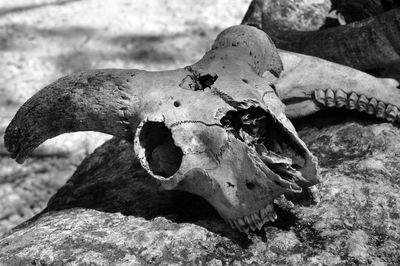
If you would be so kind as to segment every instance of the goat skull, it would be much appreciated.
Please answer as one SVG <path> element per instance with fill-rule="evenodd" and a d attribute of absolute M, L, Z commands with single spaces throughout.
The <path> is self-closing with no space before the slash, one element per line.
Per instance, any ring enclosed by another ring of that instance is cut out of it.
<path fill-rule="evenodd" d="M 274 45 L 265 33 L 253 27 L 242 25 L 232 27 L 222 32 L 217 38 L 211 50 L 198 62 L 191 66 L 176 70 L 161 72 L 149 72 L 137 70 L 97 70 L 78 73 L 62 78 L 38 92 L 22 106 L 6 130 L 5 141 L 6 146 L 16 160 L 22 162 L 41 143 L 47 139 L 66 132 L 92 130 L 107 133 L 134 141 L 135 151 L 143 167 L 153 178 L 157 179 L 161 189 L 169 190 L 176 189 L 199 195 L 208 200 L 231 226 L 245 232 L 259 228 L 267 221 L 277 219 L 272 204 L 274 199 L 282 194 L 289 195 L 299 193 L 318 182 L 317 161 L 297 135 L 292 125 L 284 114 L 284 107 L 271 85 L 282 70 L 282 64 Z M 262 76 L 264 72 L 273 74 Z"/>

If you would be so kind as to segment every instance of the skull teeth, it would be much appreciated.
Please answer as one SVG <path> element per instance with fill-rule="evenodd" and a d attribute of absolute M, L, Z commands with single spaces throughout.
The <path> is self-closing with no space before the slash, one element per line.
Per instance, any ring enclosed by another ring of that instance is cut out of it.
<path fill-rule="evenodd" d="M 375 114 L 374 115 L 379 118 L 383 118 L 389 121 L 396 121 L 400 120 L 400 115 L 399 106 L 395 106 L 391 104 L 380 101 L 372 97 L 368 97 L 364 95 L 359 95 L 354 92 L 346 93 L 342 90 L 333 90 L 329 89 L 325 90 L 319 89 L 314 92 L 315 100 L 321 104 L 328 107 L 344 107 L 348 109 L 356 109 L 361 112 L 365 112 L 371 115 Z"/>
<path fill-rule="evenodd" d="M 265 223 L 269 221 L 274 222 L 277 218 L 277 216 L 273 209 L 273 205 L 267 205 L 267 206 L 263 208 L 252 214 L 246 215 L 242 217 L 234 219 L 227 219 L 228 224 L 234 229 L 239 231 L 241 232 L 248 233 L 251 229 L 251 231 L 255 231 L 256 229 L 260 230 Z"/>

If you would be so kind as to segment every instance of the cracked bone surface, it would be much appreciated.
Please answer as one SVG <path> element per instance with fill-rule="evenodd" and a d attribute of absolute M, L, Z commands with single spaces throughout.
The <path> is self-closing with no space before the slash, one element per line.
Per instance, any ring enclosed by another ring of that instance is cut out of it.
<path fill-rule="evenodd" d="M 175 189 L 186 191 L 201 196 L 210 202 L 223 218 L 233 227 L 244 232 L 260 228 L 265 222 L 275 220 L 276 216 L 272 205 L 275 198 L 282 194 L 290 196 L 305 192 L 319 181 L 317 173 L 317 161 L 300 139 L 284 112 L 284 106 L 270 85 L 282 71 L 282 63 L 274 45 L 265 33 L 253 27 L 242 25 L 229 28 L 219 34 L 212 47 L 198 63 L 181 69 L 159 72 L 150 72 L 139 70 L 110 69 L 79 72 L 62 78 L 38 92 L 22 106 L 6 130 L 5 145 L 16 160 L 22 163 L 36 147 L 46 140 L 66 132 L 90 130 L 107 133 L 133 141 L 135 152 L 145 170 L 157 181 L 160 189 L 169 190 Z M 264 72 L 272 73 L 269 77 L 261 77 Z"/>

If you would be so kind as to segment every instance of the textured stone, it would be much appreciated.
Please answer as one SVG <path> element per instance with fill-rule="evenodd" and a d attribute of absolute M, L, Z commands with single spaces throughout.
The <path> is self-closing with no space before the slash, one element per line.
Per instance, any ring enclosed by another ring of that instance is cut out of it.
<path fill-rule="evenodd" d="M 319 114 L 296 123 L 300 134 L 320 160 L 322 182 L 319 186 L 321 199 L 317 205 L 307 207 L 295 206 L 283 199 L 276 201 L 278 220 L 249 235 L 236 232 L 229 228 L 208 203 L 201 198 L 181 192 L 159 192 L 134 158 L 131 144 L 117 139 L 112 139 L 83 161 L 67 184 L 53 197 L 44 213 L 15 228 L 0 239 L 0 263 L 11 264 L 32 262 L 44 264 L 56 263 L 73 264 L 87 263 L 100 264 L 154 264 L 178 264 L 243 265 L 268 263 L 290 265 L 356 265 L 360 264 L 395 265 L 400 264 L 400 171 L 399 162 L 400 130 L 392 125 L 358 114 L 336 111 L 332 113 Z"/>
<path fill-rule="evenodd" d="M 330 11 L 331 7 L 331 1 L 327 0 L 272 0 L 266 1 L 270 6 L 267 15 L 276 23 L 279 28 L 289 30 L 307 31 L 319 29 L 324 23 L 327 16 Z"/>

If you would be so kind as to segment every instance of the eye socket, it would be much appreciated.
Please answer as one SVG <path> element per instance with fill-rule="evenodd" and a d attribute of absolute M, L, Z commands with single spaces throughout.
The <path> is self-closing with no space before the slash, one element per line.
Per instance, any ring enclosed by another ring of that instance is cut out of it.
<path fill-rule="evenodd" d="M 145 156 L 149 169 L 155 174 L 167 178 L 175 174 L 179 169 L 182 162 L 183 154 L 182 150 L 174 144 L 171 131 L 167 128 L 163 122 L 157 122 L 147 121 L 142 127 L 139 138 L 140 140 L 140 144 L 145 150 Z"/>
<path fill-rule="evenodd" d="M 249 190 L 253 190 L 255 188 L 255 184 L 250 182 L 246 182 L 246 186 Z"/>

